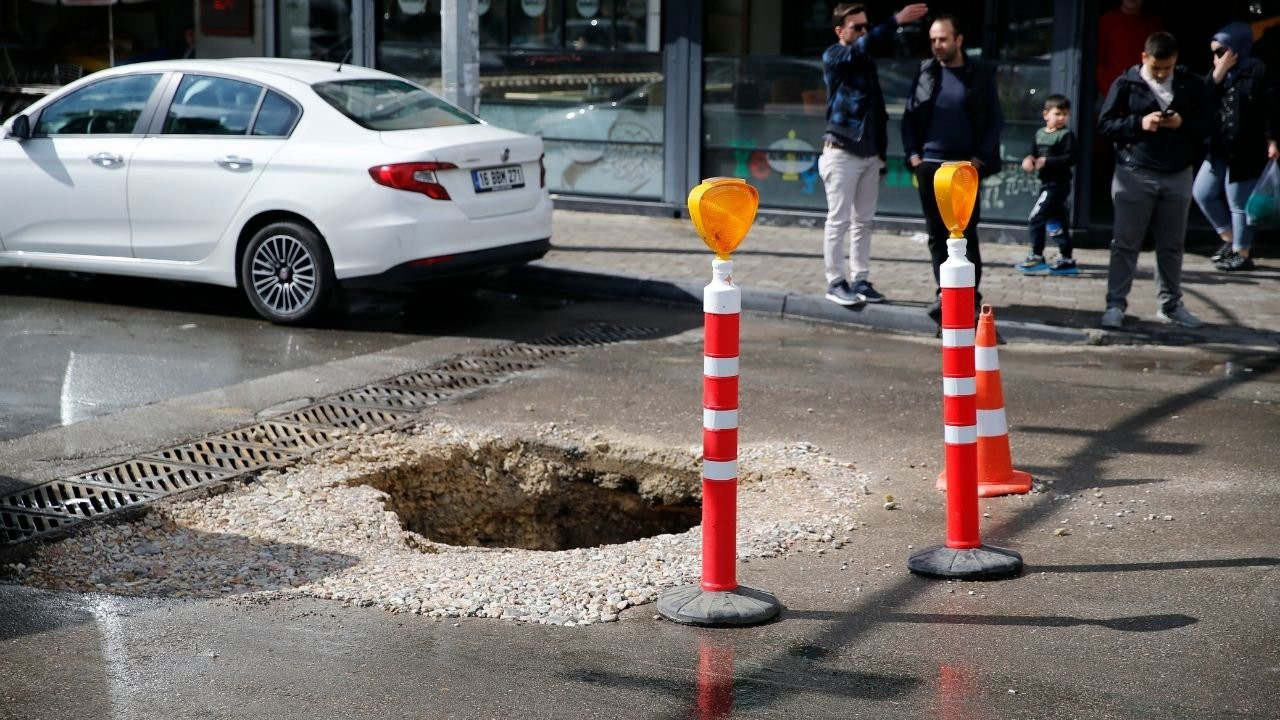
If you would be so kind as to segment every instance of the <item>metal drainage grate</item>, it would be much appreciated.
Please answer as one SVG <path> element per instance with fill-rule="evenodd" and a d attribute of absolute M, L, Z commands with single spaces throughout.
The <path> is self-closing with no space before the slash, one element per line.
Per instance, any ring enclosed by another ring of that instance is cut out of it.
<path fill-rule="evenodd" d="M 144 455 L 141 457 L 153 457 L 164 460 L 237 473 L 277 464 L 298 457 L 298 452 L 263 446 L 241 445 L 214 438 L 210 438 Z"/>
<path fill-rule="evenodd" d="M 497 383 L 499 379 L 479 375 L 428 370 L 399 376 L 384 381 L 381 385 L 440 391 L 452 396 L 475 390 Z"/>
<path fill-rule="evenodd" d="M 70 478 L 72 482 L 88 482 L 102 485 L 119 486 L 161 494 L 178 492 L 225 477 L 228 472 L 207 468 L 180 467 L 154 460 L 133 459 L 119 464 L 99 469 Z"/>
<path fill-rule="evenodd" d="M 453 393 L 435 390 L 413 389 L 391 385 L 370 385 L 344 394 L 327 398 L 327 400 L 337 403 L 357 405 L 368 405 L 396 410 L 417 411 L 448 397 Z"/>
<path fill-rule="evenodd" d="M 331 403 L 316 403 L 282 415 L 276 419 L 280 421 L 329 428 L 359 429 L 363 426 L 367 431 L 375 431 L 413 417 L 413 412 L 394 412 L 384 409 L 343 405 Z"/>
<path fill-rule="evenodd" d="M 25 519 L 28 524 L 47 524 L 51 529 L 77 521 L 112 512 L 157 497 L 159 493 L 144 491 L 137 488 L 111 487 L 59 480 L 31 487 L 0 499 L 0 509 L 20 520 Z M 6 532 L 18 529 L 5 521 L 4 528 Z"/>
<path fill-rule="evenodd" d="M 289 424 L 273 421 L 266 421 L 217 435 L 217 439 L 248 445 L 265 445 L 297 452 L 308 452 L 328 446 L 333 441 L 332 432 L 321 428 Z"/>
<path fill-rule="evenodd" d="M 489 358 L 481 356 L 467 356 L 454 359 L 434 369 L 443 372 L 454 372 L 475 373 L 494 376 L 502 376 L 534 369 L 541 367 L 542 363 L 537 361 L 525 359 L 505 359 Z"/>
<path fill-rule="evenodd" d="M 62 517 L 31 512 L 0 509 L 0 536 L 8 543 L 18 542 L 34 535 L 52 532 L 79 522 L 78 518 Z"/>
<path fill-rule="evenodd" d="M 657 328 L 645 326 L 627 326 L 608 323 L 592 323 L 560 334 L 529 341 L 530 345 L 572 346 L 587 347 L 604 345 L 643 339 L 656 335 L 661 331 Z"/>
<path fill-rule="evenodd" d="M 522 343 L 513 343 L 482 352 L 477 356 L 497 359 L 515 357 L 519 357 L 535 359 L 544 359 L 568 356 L 573 354 L 574 350 L 568 348 L 549 345 L 540 346 Z"/>

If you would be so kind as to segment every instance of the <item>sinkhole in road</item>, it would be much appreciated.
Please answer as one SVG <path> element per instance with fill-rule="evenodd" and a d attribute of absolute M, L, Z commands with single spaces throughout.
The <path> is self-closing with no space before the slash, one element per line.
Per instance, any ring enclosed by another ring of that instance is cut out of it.
<path fill-rule="evenodd" d="M 524 438 L 489 438 L 485 440 L 436 444 L 402 463 L 358 480 L 389 494 L 384 506 L 398 515 L 403 527 L 435 542 L 453 545 L 559 550 L 621 543 L 661 534 L 684 532 L 700 523 L 700 470 L 687 454 L 606 443 L 562 444 Z"/>

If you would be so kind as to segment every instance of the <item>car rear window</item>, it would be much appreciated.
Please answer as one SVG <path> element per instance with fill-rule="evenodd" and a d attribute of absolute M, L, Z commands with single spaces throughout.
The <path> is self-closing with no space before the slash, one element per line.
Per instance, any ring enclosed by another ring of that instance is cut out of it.
<path fill-rule="evenodd" d="M 348 118 L 365 128 L 377 131 L 388 131 L 476 124 L 480 122 L 477 118 L 422 89 L 403 81 L 390 79 L 355 79 L 357 80 L 319 83 L 312 87 L 318 95 Z"/>

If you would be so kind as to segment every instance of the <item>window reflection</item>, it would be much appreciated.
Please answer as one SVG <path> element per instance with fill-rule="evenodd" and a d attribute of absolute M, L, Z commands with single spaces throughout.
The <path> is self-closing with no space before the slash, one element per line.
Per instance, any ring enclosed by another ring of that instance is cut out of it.
<path fill-rule="evenodd" d="M 510 47 L 529 48 L 553 48 L 560 47 L 564 29 L 560 3 L 555 0 L 515 0 L 509 9 Z"/>
<path fill-rule="evenodd" d="M 278 7 L 277 26 L 278 56 L 289 58 L 323 60 L 337 62 L 343 60 L 352 49 L 351 21 L 352 11 L 351 0 L 281 0 Z"/>
<path fill-rule="evenodd" d="M 664 87 L 659 37 L 661 0 L 492 0 L 477 3 L 481 96 L 478 114 L 490 123 L 543 137 L 548 187 L 554 192 L 649 198 L 660 198 L 663 172 Z M 424 0 L 407 11 L 402 0 L 382 0 L 377 29 L 377 66 L 436 90 L 440 89 L 440 0 Z"/>
<path fill-rule="evenodd" d="M 659 53 L 584 53 L 571 56 L 510 53 L 504 55 L 506 73 L 484 78 L 480 115 L 495 124 L 539 135 L 544 138 L 548 185 L 554 192 L 656 198 L 662 193 L 664 86 Z"/>

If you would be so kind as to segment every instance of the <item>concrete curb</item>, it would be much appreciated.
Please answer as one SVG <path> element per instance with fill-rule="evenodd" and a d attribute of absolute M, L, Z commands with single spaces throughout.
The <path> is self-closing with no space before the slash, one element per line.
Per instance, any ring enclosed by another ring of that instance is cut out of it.
<path fill-rule="evenodd" d="M 507 291 L 581 298 L 658 301 L 684 305 L 701 306 L 703 283 L 624 274 L 606 274 L 546 263 L 536 263 L 511 271 L 498 281 L 500 288 Z M 918 305 L 870 304 L 853 307 L 839 306 L 820 296 L 747 286 L 741 288 L 743 310 L 787 317 L 933 336 L 938 328 Z M 1101 332 L 1016 321 L 1001 320 L 1000 332 L 1003 339 L 1036 342 L 1100 344 Z"/>

